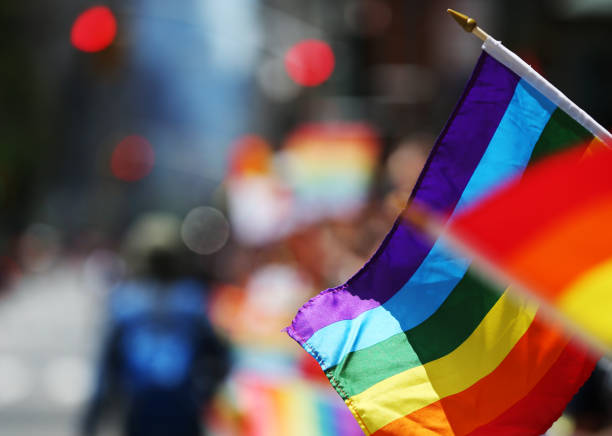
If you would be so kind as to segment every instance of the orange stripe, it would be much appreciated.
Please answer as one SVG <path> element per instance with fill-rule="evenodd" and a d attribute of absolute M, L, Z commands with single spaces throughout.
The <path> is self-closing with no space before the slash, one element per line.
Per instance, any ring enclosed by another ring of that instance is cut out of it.
<path fill-rule="evenodd" d="M 521 245 L 507 261 L 510 275 L 514 275 L 522 280 L 527 287 L 532 287 L 540 292 L 542 297 L 554 301 L 569 284 L 591 267 L 610 257 L 612 244 L 612 233 L 609 228 L 612 221 L 612 196 L 599 197 L 596 201 L 584 205 L 578 210 L 561 217 L 557 222 L 550 225 L 537 236 Z"/>
<path fill-rule="evenodd" d="M 455 435 L 450 425 L 440 400 L 413 413 L 398 419 L 383 427 L 376 431 L 372 436 L 395 436 L 400 435 L 423 436 L 451 436 Z"/>
<path fill-rule="evenodd" d="M 464 391 L 444 398 L 439 401 L 392 422 L 374 433 L 375 436 L 404 434 L 417 435 L 465 435 L 480 426 L 489 422 L 527 395 L 552 366 L 568 343 L 568 339 L 563 335 L 560 328 L 552 327 L 537 316 L 531 326 L 508 355 L 494 371 Z"/>
<path fill-rule="evenodd" d="M 587 158 L 591 156 L 595 153 L 598 153 L 602 151 L 602 150 L 606 150 L 608 146 L 602 141 L 598 138 L 594 137 L 588 145 L 586 149 L 584 154 L 584 158 Z"/>

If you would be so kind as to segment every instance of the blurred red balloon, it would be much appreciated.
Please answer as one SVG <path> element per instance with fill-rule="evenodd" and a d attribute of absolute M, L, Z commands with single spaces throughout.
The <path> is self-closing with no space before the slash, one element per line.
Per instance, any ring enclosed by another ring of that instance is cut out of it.
<path fill-rule="evenodd" d="M 137 181 L 149 174 L 153 167 L 155 158 L 153 149 L 147 140 L 140 136 L 135 135 L 127 137 L 121 141 L 113 151 L 110 164 L 113 175 L 119 179 L 126 181 Z"/>
<path fill-rule="evenodd" d="M 335 61 L 334 55 L 329 45 L 323 41 L 315 40 L 304 40 L 291 47 L 286 54 L 285 59 L 285 67 L 288 74 L 295 82 L 303 86 L 316 86 L 327 80 L 333 72 Z"/>
<path fill-rule="evenodd" d="M 79 15 L 72 26 L 71 35 L 71 42 L 75 48 L 85 52 L 95 52 L 103 50 L 111 44 L 116 36 L 117 26 L 116 20 L 113 14 L 109 8 L 105 6 L 96 6 L 88 9 Z"/>

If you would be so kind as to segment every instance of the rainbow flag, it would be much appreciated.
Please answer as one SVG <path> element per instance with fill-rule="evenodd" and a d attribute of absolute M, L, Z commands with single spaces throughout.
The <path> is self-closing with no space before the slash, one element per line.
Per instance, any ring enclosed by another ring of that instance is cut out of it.
<path fill-rule="evenodd" d="M 612 350 L 612 221 L 612 149 L 603 147 L 585 156 L 584 147 L 580 147 L 545 160 L 527 171 L 522 179 L 510 184 L 458 216 L 449 227 L 449 232 L 472 251 L 487 259 L 488 264 L 535 294 L 539 301 L 560 312 L 570 323 L 583 329 L 597 341 L 600 349 Z"/>
<path fill-rule="evenodd" d="M 363 434 L 353 419 L 338 397 L 328 390 L 302 380 L 268 380 L 250 375 L 240 375 L 236 381 L 236 394 L 239 398 L 241 415 L 243 420 L 242 431 L 236 432 L 241 436 L 358 436 Z"/>
<path fill-rule="evenodd" d="M 299 225 L 306 225 L 326 217 L 343 218 L 352 216 L 362 208 L 367 200 L 369 187 L 373 179 L 380 151 L 380 144 L 377 133 L 366 123 L 328 122 L 304 124 L 289 135 L 279 155 L 279 167 L 284 179 L 292 191 L 295 198 L 295 214 Z"/>
<path fill-rule="evenodd" d="M 442 239 L 432 242 L 403 220 L 398 220 L 370 261 L 344 285 L 321 292 L 301 308 L 286 332 L 316 359 L 366 434 L 383 435 L 539 435 L 546 431 L 590 373 L 595 360 L 557 327 L 542 322 L 536 306 L 526 301 L 510 299 L 502 289 L 495 289 L 472 273 L 469 259 L 455 257 Z M 521 173 L 532 162 L 578 142 L 609 138 L 609 133 L 496 40 L 489 38 L 461 99 L 439 137 L 410 198 L 451 217 L 506 180 Z"/>

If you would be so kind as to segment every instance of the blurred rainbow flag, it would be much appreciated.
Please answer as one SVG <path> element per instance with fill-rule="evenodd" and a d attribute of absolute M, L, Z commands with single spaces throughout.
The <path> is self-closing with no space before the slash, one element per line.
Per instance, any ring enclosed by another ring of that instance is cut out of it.
<path fill-rule="evenodd" d="M 487 260 L 487 264 L 523 286 L 542 302 L 557 310 L 573 324 L 580 327 L 598 343 L 601 350 L 612 350 L 612 150 L 604 147 L 594 150 L 585 156 L 583 146 L 547 159 L 527 171 L 520 180 L 515 181 L 455 218 L 448 229 L 450 234 L 473 252 Z"/>
<path fill-rule="evenodd" d="M 279 152 L 274 153 L 270 144 L 257 135 L 247 135 L 236 141 L 230 153 L 226 183 L 229 213 L 235 235 L 240 242 L 251 245 L 266 244 L 284 237 L 299 229 L 325 219 L 342 219 L 351 218 L 363 208 L 368 198 L 378 162 L 380 151 L 380 141 L 375 131 L 367 123 L 353 122 L 305 123 L 290 134 Z"/>
<path fill-rule="evenodd" d="M 344 285 L 324 291 L 302 307 L 286 331 L 316 359 L 367 435 L 541 435 L 558 418 L 565 406 L 590 373 L 595 361 L 579 344 L 565 336 L 560 327 L 542 322 L 537 307 L 525 300 L 515 300 L 472 274 L 469 260 L 455 256 L 443 239 L 432 242 L 406 221 L 399 219 L 369 262 Z M 578 142 L 610 139 L 610 134 L 499 42 L 489 38 L 461 99 L 437 141 L 410 199 L 451 217 L 477 201 L 499 184 L 521 173 L 527 165 Z"/>
<path fill-rule="evenodd" d="M 279 381 L 271 382 L 262 378 L 243 376 L 237 380 L 236 389 L 236 394 L 240 397 L 244 416 L 241 436 L 358 436 L 362 434 L 358 426 L 337 396 L 323 387 L 297 380 L 283 382 Z"/>
<path fill-rule="evenodd" d="M 380 151 L 380 143 L 376 132 L 365 123 L 328 122 L 307 124 L 301 126 L 288 137 L 279 156 L 279 167 L 284 179 L 291 188 L 294 195 L 297 221 L 307 224 L 328 217 L 340 218 L 352 215 L 361 209 L 368 197 L 371 183 L 373 179 Z"/>

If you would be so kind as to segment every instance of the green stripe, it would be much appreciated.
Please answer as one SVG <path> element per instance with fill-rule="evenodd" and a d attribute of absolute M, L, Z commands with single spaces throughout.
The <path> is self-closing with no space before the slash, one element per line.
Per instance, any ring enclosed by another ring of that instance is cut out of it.
<path fill-rule="evenodd" d="M 544 157 L 571 146 L 584 142 L 593 138 L 593 135 L 581 125 L 562 110 L 557 108 L 553 113 L 534 148 L 534 150 L 530 159 L 530 164 Z"/>
<path fill-rule="evenodd" d="M 468 271 L 447 299 L 433 315 L 418 326 L 403 333 L 395 335 L 384 341 L 361 350 L 349 353 L 338 365 L 325 371 L 334 386 L 340 383 L 344 399 L 362 392 L 378 382 L 406 370 L 442 357 L 456 348 L 472 333 L 500 296 L 500 293 Z M 534 147 L 530 160 L 530 164 L 544 157 L 561 150 L 592 139 L 593 135 L 558 107 L 553 113 Z"/>
<path fill-rule="evenodd" d="M 325 371 L 329 379 L 335 379 L 343 385 L 344 394 L 351 396 L 360 393 L 374 384 L 398 373 L 442 357 L 458 347 L 474 330 L 500 297 L 500 293 L 468 270 L 463 278 L 436 312 L 424 322 L 410 330 L 393 336 L 386 340 L 364 349 L 350 353 L 336 366 Z"/>

